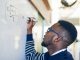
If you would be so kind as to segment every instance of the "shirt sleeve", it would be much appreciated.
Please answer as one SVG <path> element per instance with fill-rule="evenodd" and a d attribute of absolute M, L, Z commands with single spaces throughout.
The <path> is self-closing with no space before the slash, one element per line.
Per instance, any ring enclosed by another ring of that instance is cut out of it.
<path fill-rule="evenodd" d="M 42 53 L 36 52 L 35 48 L 34 47 L 34 43 L 32 34 L 28 34 L 26 40 L 27 38 L 26 42 L 25 51 L 26 60 L 44 60 L 44 53 Z"/>
<path fill-rule="evenodd" d="M 33 37 L 32 34 L 28 34 L 27 37 L 27 41 L 33 41 Z"/>

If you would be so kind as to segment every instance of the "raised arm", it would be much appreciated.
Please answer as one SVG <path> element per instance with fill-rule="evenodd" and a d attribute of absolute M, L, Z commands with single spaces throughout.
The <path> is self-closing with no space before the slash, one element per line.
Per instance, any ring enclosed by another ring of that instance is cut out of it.
<path fill-rule="evenodd" d="M 34 19 L 30 19 L 28 23 L 27 21 L 27 37 L 26 41 L 25 52 L 26 60 L 44 60 L 44 54 L 42 53 L 43 54 L 36 52 L 36 51 L 34 47 L 34 43 L 32 34 L 32 30 L 35 24 L 36 23 L 32 20 Z"/>

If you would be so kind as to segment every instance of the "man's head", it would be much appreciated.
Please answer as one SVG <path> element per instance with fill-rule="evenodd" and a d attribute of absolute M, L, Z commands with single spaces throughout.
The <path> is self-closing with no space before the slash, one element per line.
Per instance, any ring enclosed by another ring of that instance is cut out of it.
<path fill-rule="evenodd" d="M 45 37 L 44 35 L 44 39 L 42 43 L 42 46 L 49 47 L 50 46 L 55 47 L 53 48 L 60 46 L 58 47 L 65 48 L 71 44 L 76 40 L 77 35 L 77 31 L 75 27 L 72 23 L 62 20 L 58 21 L 56 24 L 52 25 L 49 29 L 48 27 L 48 32 L 47 30 Z"/>

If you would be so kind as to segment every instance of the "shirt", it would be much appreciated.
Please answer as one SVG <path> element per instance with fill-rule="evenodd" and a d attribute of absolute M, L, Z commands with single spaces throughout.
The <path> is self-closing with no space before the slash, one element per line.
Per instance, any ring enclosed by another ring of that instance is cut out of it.
<path fill-rule="evenodd" d="M 36 52 L 36 51 L 34 47 L 34 43 L 33 39 L 32 34 L 28 34 L 27 37 L 25 48 L 25 54 L 26 60 L 73 60 L 73 59 L 72 55 L 68 52 L 67 51 L 66 49 L 63 49 L 54 53 L 50 56 L 48 52 L 44 53 L 42 53 Z"/>

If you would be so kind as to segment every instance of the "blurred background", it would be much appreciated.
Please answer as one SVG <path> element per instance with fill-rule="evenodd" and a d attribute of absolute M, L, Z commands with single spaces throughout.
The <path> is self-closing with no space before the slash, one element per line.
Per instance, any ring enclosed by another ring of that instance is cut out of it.
<path fill-rule="evenodd" d="M 36 24 L 33 30 L 33 35 L 34 33 L 33 37 L 35 41 L 35 49 L 39 52 L 46 52 L 47 50 L 48 49 L 44 48 L 40 45 L 43 39 L 43 37 L 48 27 L 55 23 L 60 19 L 63 19 L 68 21 L 74 24 L 76 27 L 78 31 L 78 34 L 77 39 L 73 44 L 68 47 L 68 49 L 72 54 L 75 60 L 80 60 L 80 34 L 79 36 L 80 32 L 80 11 L 79 13 L 80 9 L 80 0 L 0 0 L 0 60 L 25 60 L 25 51 L 26 35 L 27 32 L 26 31 L 27 26 L 26 28 L 26 22 L 29 16 L 30 17 L 35 17 L 37 22 L 36 23 Z"/>

